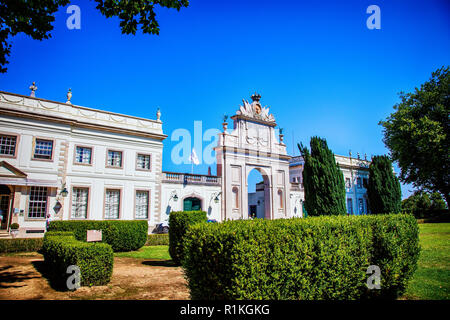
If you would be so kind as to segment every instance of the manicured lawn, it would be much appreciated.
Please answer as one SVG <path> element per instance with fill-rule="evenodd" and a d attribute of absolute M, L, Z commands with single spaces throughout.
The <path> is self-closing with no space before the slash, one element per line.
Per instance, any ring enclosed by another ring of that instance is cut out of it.
<path fill-rule="evenodd" d="M 418 263 L 418 268 L 409 284 L 408 288 L 403 298 L 408 299 L 421 299 L 425 300 L 450 299 L 450 223 L 427 223 L 425 224 L 419 224 L 420 232 L 420 239 L 421 251 Z"/>
<path fill-rule="evenodd" d="M 153 260 L 151 259 L 160 260 L 171 260 L 171 258 L 168 251 L 168 246 L 166 245 L 160 245 L 158 246 L 145 246 L 140 249 L 136 251 L 126 252 L 115 253 L 114 255 L 117 257 L 127 257 Z"/>

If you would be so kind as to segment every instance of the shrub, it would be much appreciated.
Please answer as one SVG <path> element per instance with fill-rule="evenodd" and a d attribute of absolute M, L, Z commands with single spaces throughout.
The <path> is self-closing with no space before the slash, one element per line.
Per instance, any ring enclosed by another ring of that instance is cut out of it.
<path fill-rule="evenodd" d="M 202 224 L 191 227 L 185 237 L 185 256 L 183 264 L 192 299 L 293 299 L 297 300 L 310 299 L 355 299 L 381 297 L 392 297 L 402 293 L 406 286 L 416 267 L 419 252 L 417 223 L 411 215 L 378 215 L 376 216 L 354 216 L 316 217 L 305 219 L 255 220 L 229 221 L 219 224 Z M 378 265 L 381 270 L 381 290 L 369 290 L 366 285 L 368 276 L 366 272 L 369 265 Z"/>
<path fill-rule="evenodd" d="M 102 242 L 111 245 L 114 252 L 127 251 L 134 251 L 144 246 L 147 240 L 148 228 L 148 221 L 132 220 L 106 221 L 83 220 L 85 221 L 50 221 L 49 231 L 72 231 L 76 239 L 82 241 L 86 241 L 87 230 L 102 230 Z"/>
<path fill-rule="evenodd" d="M 59 284 L 64 285 L 69 275 L 65 272 L 70 265 L 78 266 L 80 270 L 81 286 L 105 285 L 109 282 L 112 274 L 113 266 L 113 251 L 110 245 L 103 243 L 88 243 L 76 240 L 72 232 L 47 232 L 44 237 L 42 251 L 44 256 L 44 260 L 48 268 L 49 273 L 54 281 Z"/>
<path fill-rule="evenodd" d="M 148 246 L 167 245 L 169 245 L 169 235 L 167 234 L 150 234 L 149 236 L 148 234 L 148 239 L 145 245 Z"/>
<path fill-rule="evenodd" d="M 169 218 L 169 225 L 170 229 L 169 236 L 169 252 L 171 257 L 176 264 L 180 264 L 183 258 L 183 254 L 184 237 L 189 227 L 190 226 L 200 222 L 207 222 L 207 217 L 206 212 L 202 211 L 182 211 L 178 212 L 171 212 Z"/>
<path fill-rule="evenodd" d="M 18 227 L 20 227 L 18 223 L 12 223 L 10 227 L 10 229 L 15 229 L 16 230 L 20 228 Z"/>
<path fill-rule="evenodd" d="M 43 242 L 43 238 L 16 238 L 14 239 L 0 239 L 0 253 L 24 252 L 31 252 L 38 251 L 41 249 Z"/>

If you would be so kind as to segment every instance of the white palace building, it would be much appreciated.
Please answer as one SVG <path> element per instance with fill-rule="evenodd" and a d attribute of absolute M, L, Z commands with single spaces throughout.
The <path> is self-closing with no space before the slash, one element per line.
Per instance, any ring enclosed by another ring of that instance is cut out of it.
<path fill-rule="evenodd" d="M 276 124 L 275 119 L 268 109 L 261 106 L 259 94 L 252 95 L 252 103 L 245 101 L 232 118 L 234 127 L 230 130 L 225 122 L 215 150 L 217 162 L 217 176 L 162 171 L 163 140 L 168 136 L 164 132 L 159 109 L 156 114 L 156 120 L 135 117 L 73 105 L 70 100 L 72 95 L 69 89 L 66 104 L 34 97 L 36 88 L 33 83 L 30 96 L 9 93 L 0 91 L 0 214 L 1 226 L 0 235 L 7 236 L 12 223 L 19 223 L 19 237 L 38 237 L 44 234 L 47 218 L 54 220 L 121 220 L 140 219 L 148 221 L 150 233 L 159 222 L 167 221 L 170 211 L 189 210 L 205 210 L 210 220 L 245 219 L 252 217 L 271 219 L 304 216 L 302 178 L 303 158 L 289 156 L 281 134 L 277 138 L 275 130 Z M 369 161 L 358 158 L 335 156 L 343 172 L 347 190 L 347 209 L 349 214 L 364 214 L 368 211 L 366 189 Z M 259 170 L 264 180 L 258 184 L 254 193 L 248 193 L 248 177 L 251 170 Z"/>

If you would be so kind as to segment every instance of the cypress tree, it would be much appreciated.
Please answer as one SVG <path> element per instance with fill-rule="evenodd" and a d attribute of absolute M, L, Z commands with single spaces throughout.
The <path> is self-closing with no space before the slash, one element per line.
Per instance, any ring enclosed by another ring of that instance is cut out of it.
<path fill-rule="evenodd" d="M 304 204 L 309 216 L 328 215 L 341 215 L 346 214 L 345 193 L 345 188 L 343 175 L 339 167 L 336 162 L 333 152 L 328 148 L 326 140 L 316 137 L 312 137 L 310 141 L 311 152 L 300 143 L 298 147 L 304 159 L 305 163 L 303 173 L 303 181 L 305 193 L 305 200 Z"/>
<path fill-rule="evenodd" d="M 367 189 L 367 193 L 371 212 L 375 214 L 388 213 L 399 213 L 401 210 L 401 187 L 398 178 L 393 174 L 392 163 L 386 154 L 381 156 L 374 156 L 369 167 L 369 177 Z"/>

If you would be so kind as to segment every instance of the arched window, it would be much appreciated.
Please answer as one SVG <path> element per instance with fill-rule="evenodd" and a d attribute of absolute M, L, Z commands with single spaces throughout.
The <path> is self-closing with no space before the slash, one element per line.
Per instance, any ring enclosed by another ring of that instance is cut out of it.
<path fill-rule="evenodd" d="M 233 198 L 233 207 L 234 209 L 238 209 L 239 207 L 239 189 L 238 187 L 234 187 L 232 188 Z"/>
<path fill-rule="evenodd" d="M 278 191 L 278 194 L 280 206 L 281 210 L 283 207 L 284 209 L 283 192 L 280 188 Z"/>

